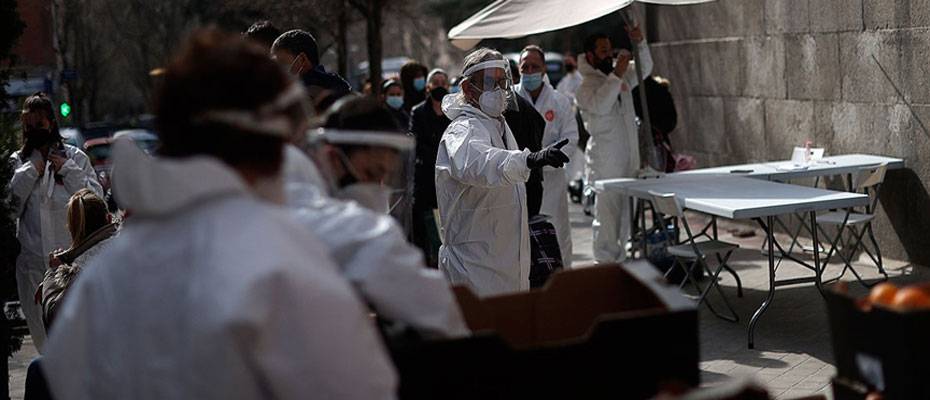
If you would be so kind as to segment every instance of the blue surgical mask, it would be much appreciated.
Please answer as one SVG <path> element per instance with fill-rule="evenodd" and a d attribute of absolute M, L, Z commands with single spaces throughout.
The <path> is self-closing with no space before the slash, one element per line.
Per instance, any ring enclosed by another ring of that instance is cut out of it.
<path fill-rule="evenodd" d="M 396 110 L 401 108 L 403 106 L 404 102 L 403 96 L 387 96 L 385 101 L 388 106 Z"/>
<path fill-rule="evenodd" d="M 459 85 L 452 85 L 449 90 L 449 93 L 457 93 L 461 90 Z"/>
<path fill-rule="evenodd" d="M 541 85 L 543 81 L 542 73 L 537 73 L 535 74 L 522 74 L 520 79 L 521 85 L 525 90 L 530 91 L 534 91 L 538 89 Z"/>
<path fill-rule="evenodd" d="M 418 78 L 415 78 L 413 82 L 414 89 L 418 91 L 422 91 L 425 89 L 426 83 L 426 79 L 422 77 Z"/>

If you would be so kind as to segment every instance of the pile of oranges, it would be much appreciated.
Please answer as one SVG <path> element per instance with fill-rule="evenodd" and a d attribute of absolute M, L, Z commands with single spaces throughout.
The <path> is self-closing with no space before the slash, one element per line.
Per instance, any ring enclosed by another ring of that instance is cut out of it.
<path fill-rule="evenodd" d="M 868 309 L 872 306 L 878 306 L 900 311 L 930 310 L 930 283 L 922 283 L 899 287 L 892 283 L 888 282 L 884 282 L 873 287 L 867 297 L 860 300 L 859 306 L 864 309 Z"/>

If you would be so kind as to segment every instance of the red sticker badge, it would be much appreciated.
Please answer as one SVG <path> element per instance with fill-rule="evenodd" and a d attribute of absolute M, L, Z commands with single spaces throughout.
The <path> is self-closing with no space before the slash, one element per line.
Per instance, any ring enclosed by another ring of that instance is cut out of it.
<path fill-rule="evenodd" d="M 549 110 L 545 113 L 545 117 L 546 121 L 551 122 L 554 120 L 555 116 L 555 114 L 553 110 Z"/>

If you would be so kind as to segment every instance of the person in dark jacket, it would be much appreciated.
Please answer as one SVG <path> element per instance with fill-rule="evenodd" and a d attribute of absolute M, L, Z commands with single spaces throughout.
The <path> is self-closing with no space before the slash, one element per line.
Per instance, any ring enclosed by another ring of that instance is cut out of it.
<path fill-rule="evenodd" d="M 449 82 L 447 73 L 440 69 L 435 69 L 428 74 L 426 88 L 428 96 L 424 101 L 413 107 L 411 114 L 409 131 L 416 138 L 416 157 L 414 177 L 413 232 L 413 243 L 423 250 L 428 266 L 438 267 L 438 254 L 440 243 L 433 210 L 438 208 L 436 196 L 435 177 L 435 166 L 439 143 L 443 133 L 451 122 L 441 110 L 442 99 L 448 94 Z"/>
<path fill-rule="evenodd" d="M 383 82 L 380 97 L 381 102 L 390 112 L 396 122 L 399 129 L 406 130 L 409 125 L 410 115 L 403 109 L 404 95 L 404 91 L 399 81 L 395 79 L 388 79 Z"/>
<path fill-rule="evenodd" d="M 535 109 L 534 105 L 520 96 L 514 96 L 519 110 L 508 109 L 503 114 L 517 142 L 520 149 L 528 149 L 532 152 L 542 151 L 542 140 L 546 124 L 545 120 Z M 526 185 L 526 192 L 529 218 L 539 214 L 542 202 L 542 171 L 534 168 Z M 519 71 L 514 61 L 510 60 L 512 76 L 515 81 L 519 81 Z"/>
<path fill-rule="evenodd" d="M 670 138 L 670 133 L 676 128 L 678 118 L 674 100 L 670 91 L 670 83 L 667 79 L 657 76 L 648 76 L 643 82 L 646 92 L 647 102 L 653 134 L 654 145 L 656 146 L 660 156 L 660 160 L 664 165 L 664 172 L 674 172 L 676 164 L 673 154 Z M 642 108 L 639 99 L 639 87 L 633 89 L 634 106 L 637 117 L 643 119 Z"/>
<path fill-rule="evenodd" d="M 426 94 L 425 88 L 428 69 L 424 65 L 411 61 L 402 66 L 400 73 L 400 79 L 403 86 L 404 94 L 404 110 L 408 112 L 416 105 L 424 101 Z"/>
<path fill-rule="evenodd" d="M 274 42 L 271 49 L 272 55 L 275 60 L 291 73 L 298 76 L 307 89 L 308 94 L 318 109 L 325 104 L 331 104 L 337 99 L 342 97 L 351 92 L 351 88 L 347 81 L 335 73 L 327 72 L 319 60 L 319 55 L 317 43 L 314 37 L 309 32 L 294 29 L 281 34 Z"/>

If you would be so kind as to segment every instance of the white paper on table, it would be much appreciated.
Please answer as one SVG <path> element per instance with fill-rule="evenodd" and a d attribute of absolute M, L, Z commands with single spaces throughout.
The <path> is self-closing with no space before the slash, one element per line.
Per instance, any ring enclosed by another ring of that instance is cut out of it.
<path fill-rule="evenodd" d="M 788 162 L 790 163 L 785 163 L 779 164 L 775 166 L 776 170 L 781 171 L 798 171 L 807 170 L 810 166 L 806 164 L 797 164 L 793 162 Z"/>

